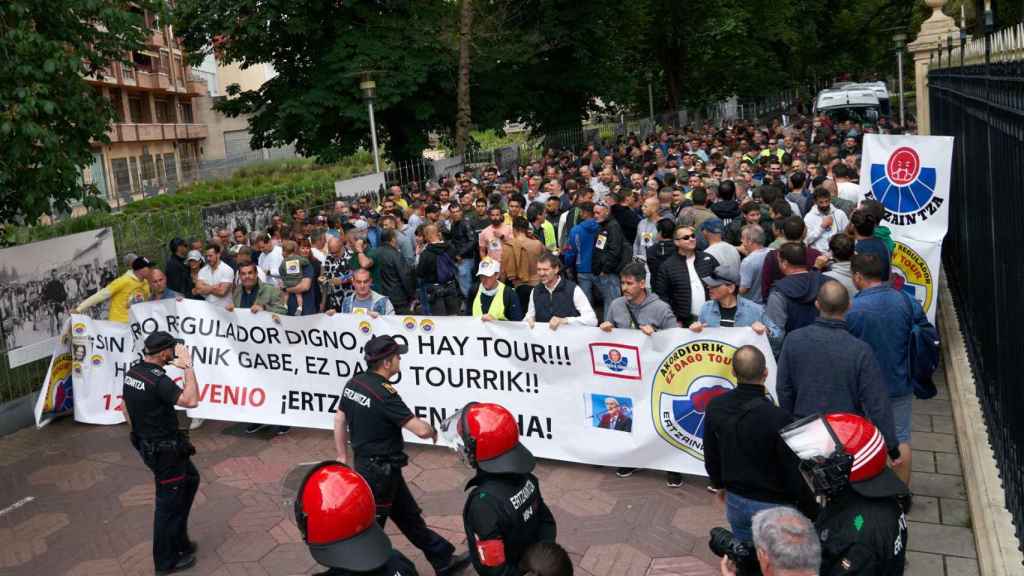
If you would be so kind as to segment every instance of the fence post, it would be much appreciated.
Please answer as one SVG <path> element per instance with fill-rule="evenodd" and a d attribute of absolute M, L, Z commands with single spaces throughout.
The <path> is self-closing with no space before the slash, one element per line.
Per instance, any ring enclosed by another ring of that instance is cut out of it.
<path fill-rule="evenodd" d="M 931 8 L 933 12 L 930 18 L 923 22 L 917 37 L 914 42 L 910 43 L 907 47 L 914 59 L 916 114 L 918 134 L 923 135 L 930 135 L 930 108 L 928 82 L 929 59 L 934 48 L 944 37 L 948 37 L 954 33 L 958 34 L 959 30 L 953 18 L 944 14 L 942 8 L 948 0 L 926 0 L 926 4 Z"/>

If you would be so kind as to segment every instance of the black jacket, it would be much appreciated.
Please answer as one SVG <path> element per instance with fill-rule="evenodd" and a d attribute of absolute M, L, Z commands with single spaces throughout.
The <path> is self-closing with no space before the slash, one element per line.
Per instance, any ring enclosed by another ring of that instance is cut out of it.
<path fill-rule="evenodd" d="M 387 297 L 395 308 L 401 308 L 408 304 L 415 298 L 415 280 L 412 270 L 399 251 L 388 245 L 384 245 L 375 250 L 373 266 L 378 270 L 379 292 Z"/>
<path fill-rule="evenodd" d="M 639 215 L 633 210 L 626 206 L 617 204 L 610 207 L 611 214 L 618 223 L 627 242 L 630 246 L 634 243 L 638 228 L 638 225 L 641 219 Z"/>
<path fill-rule="evenodd" d="M 451 226 L 450 241 L 453 257 L 460 257 L 464 259 L 474 259 L 477 253 L 477 233 L 470 224 L 464 218 Z"/>
<path fill-rule="evenodd" d="M 728 224 L 734 219 L 742 217 L 739 204 L 736 200 L 724 200 L 713 203 L 710 207 L 710 209 L 724 224 Z"/>
<path fill-rule="evenodd" d="M 816 519 L 815 527 L 821 539 L 822 559 L 820 572 L 821 576 L 858 575 L 872 575 L 903 576 L 905 564 L 905 555 L 908 542 L 907 523 L 905 515 L 896 497 L 873 499 L 862 496 L 850 489 L 837 497 L 831 498 Z"/>
<path fill-rule="evenodd" d="M 631 244 L 627 244 L 622 229 L 614 218 L 609 218 L 600 224 L 597 233 L 596 241 L 592 257 L 592 271 L 595 275 L 603 273 L 610 274 L 618 274 L 630 259 L 631 255 Z"/>
<path fill-rule="evenodd" d="M 671 256 L 677 253 L 677 250 L 672 239 L 666 240 L 662 239 L 657 241 L 654 245 L 647 247 L 646 252 L 646 260 L 649 277 L 652 287 L 658 274 L 661 264 Z"/>
<path fill-rule="evenodd" d="M 185 262 L 174 253 L 167 259 L 166 268 L 167 286 L 172 290 L 186 296 L 191 295 L 193 284 L 190 272 Z"/>
<path fill-rule="evenodd" d="M 442 242 L 429 245 L 421 252 L 417 266 L 416 275 L 419 280 L 426 284 L 437 284 L 437 258 L 443 253 L 447 252 L 451 255 L 450 247 L 447 243 Z"/>
<path fill-rule="evenodd" d="M 793 505 L 813 499 L 799 470 L 799 461 L 777 432 L 794 420 L 787 411 L 775 405 L 765 394 L 765 388 L 761 385 L 741 383 L 733 390 L 713 398 L 707 406 L 704 439 L 704 459 L 711 486 L 721 488 L 746 498 L 764 502 Z"/>
<path fill-rule="evenodd" d="M 525 551 L 530 545 L 540 542 L 554 542 L 556 537 L 556 524 L 553 515 L 543 500 L 537 478 L 531 474 L 489 474 L 480 471 L 467 485 L 467 489 L 471 488 L 463 513 L 464 526 L 467 534 L 467 544 L 474 567 L 480 576 L 519 576 L 521 572 L 518 566 Z"/>
<path fill-rule="evenodd" d="M 653 283 L 653 290 L 663 300 L 669 303 L 677 319 L 684 326 L 689 326 L 696 318 L 691 312 L 691 304 L 690 281 L 689 272 L 685 259 L 676 252 L 661 263 L 658 274 Z M 702 251 L 697 251 L 694 266 L 698 274 L 705 273 L 709 274 L 715 264 L 713 258 Z"/>

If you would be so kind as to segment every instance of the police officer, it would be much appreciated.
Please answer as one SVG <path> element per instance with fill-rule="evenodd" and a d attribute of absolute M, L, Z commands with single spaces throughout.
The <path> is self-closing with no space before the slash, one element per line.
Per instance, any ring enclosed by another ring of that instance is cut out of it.
<path fill-rule="evenodd" d="M 516 420 L 509 411 L 497 404 L 471 402 L 444 421 L 443 430 L 446 441 L 457 450 L 464 461 L 476 470 L 477 474 L 466 486 L 471 489 L 463 513 L 467 542 L 474 566 L 481 576 L 517 576 L 523 573 L 520 562 L 529 546 L 539 542 L 554 542 L 556 535 L 556 523 L 540 492 L 538 479 L 531 473 L 535 465 L 533 454 L 519 442 L 519 433 Z"/>
<path fill-rule="evenodd" d="M 436 441 L 437 433 L 429 423 L 413 415 L 389 380 L 400 372 L 400 358 L 408 349 L 389 336 L 376 336 L 363 347 L 367 370 L 354 376 L 344 388 L 339 408 L 335 416 L 334 433 L 338 461 L 347 463 L 346 447 L 350 434 L 354 458 L 354 467 L 367 481 L 376 500 L 376 518 L 381 527 L 391 518 L 409 541 L 423 552 L 439 576 L 456 572 L 469 563 L 468 554 L 455 555 L 453 545 L 426 526 L 420 510 L 403 478 L 401 469 L 408 463 L 402 433 L 403 427 L 421 438 Z"/>
<path fill-rule="evenodd" d="M 188 517 L 200 480 L 199 473 L 190 460 L 195 451 L 191 444 L 178 430 L 178 422 L 174 407 L 195 408 L 198 404 L 198 386 L 190 355 L 182 340 L 173 338 L 169 333 L 157 331 L 149 335 L 144 342 L 143 360 L 133 365 L 125 375 L 123 387 L 124 406 L 132 426 L 131 441 L 145 463 L 154 473 L 156 488 L 153 536 L 153 552 L 156 574 L 166 574 L 187 569 L 195 564 L 195 543 L 189 540 L 187 532 Z M 163 366 L 173 364 L 184 372 L 184 389 L 180 388 L 165 374 Z"/>
<path fill-rule="evenodd" d="M 299 487 L 294 506 L 296 522 L 313 558 L 330 569 L 316 576 L 417 576 L 417 572 L 412 562 L 391 546 L 391 542 L 375 519 L 375 501 L 370 487 L 360 475 L 340 462 L 325 461 L 310 470 Z"/>
<path fill-rule="evenodd" d="M 821 576 L 857 575 L 901 576 L 904 572 L 907 537 L 907 522 L 900 500 L 909 493 L 908 488 L 887 465 L 885 442 L 877 428 L 868 420 L 858 415 L 843 413 L 834 413 L 823 416 L 813 415 L 798 421 L 780 431 L 785 441 L 801 460 L 801 469 L 815 493 L 826 498 L 826 504 L 819 513 L 815 523 L 822 549 Z"/>

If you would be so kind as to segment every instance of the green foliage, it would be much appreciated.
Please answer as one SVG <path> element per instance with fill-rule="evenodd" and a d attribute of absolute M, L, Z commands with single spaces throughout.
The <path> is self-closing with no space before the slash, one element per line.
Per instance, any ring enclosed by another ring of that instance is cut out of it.
<path fill-rule="evenodd" d="M 108 142 L 105 131 L 114 114 L 111 106 L 85 79 L 140 46 L 147 31 L 142 28 L 142 10 L 151 7 L 151 0 L 63 0 L 57 4 L 35 0 L 6 0 L 0 3 L 0 108 L 0 140 L 5 144 L 0 158 L 0 226 L 33 222 L 42 214 L 67 212 L 73 203 L 81 201 L 95 209 L 104 205 L 95 189 L 83 186 L 79 176 L 81 168 L 92 163 L 90 141 Z"/>
<path fill-rule="evenodd" d="M 218 106 L 226 115 L 251 114 L 252 146 L 265 147 L 293 143 L 301 153 L 331 163 L 361 147 L 369 148 L 368 113 L 359 88 L 360 74 L 370 71 L 377 85 L 375 109 L 380 139 L 396 160 L 418 157 L 427 143 L 427 131 L 454 123 L 453 47 L 440 22 L 447 22 L 454 4 L 440 0 L 413 0 L 386 2 L 338 2 L 334 0 L 313 0 L 305 2 L 253 2 L 249 0 L 180 0 L 176 5 L 177 28 L 189 50 L 198 58 L 206 47 L 217 45 L 222 62 L 247 66 L 270 62 L 278 75 L 254 91 L 228 90 L 234 96 Z"/>

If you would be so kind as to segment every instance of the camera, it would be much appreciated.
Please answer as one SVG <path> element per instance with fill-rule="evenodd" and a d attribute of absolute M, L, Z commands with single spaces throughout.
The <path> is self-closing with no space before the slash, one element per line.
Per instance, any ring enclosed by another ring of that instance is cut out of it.
<path fill-rule="evenodd" d="M 761 572 L 755 549 L 752 544 L 737 539 L 733 533 L 723 527 L 717 527 L 710 530 L 709 548 L 718 557 L 726 556 L 735 564 L 737 576 L 760 576 Z"/>

